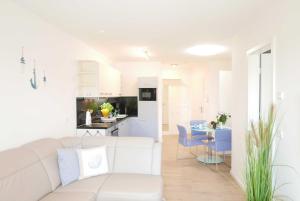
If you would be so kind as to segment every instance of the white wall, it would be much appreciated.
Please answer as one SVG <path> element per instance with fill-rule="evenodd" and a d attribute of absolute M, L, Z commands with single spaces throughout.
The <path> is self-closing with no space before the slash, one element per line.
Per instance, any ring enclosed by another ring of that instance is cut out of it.
<path fill-rule="evenodd" d="M 0 91 L 1 93 L 0 106 L 1 115 L 0 120 L 1 129 L 0 138 L 0 150 L 6 149 L 15 146 L 37 139 L 47 137 L 60 137 L 75 134 L 76 122 L 76 109 L 75 105 L 77 60 L 84 59 L 92 59 L 97 60 L 104 65 L 107 65 L 103 56 L 83 43 L 43 21 L 38 17 L 9 1 L 3 0 L 0 3 L 0 25 L 1 29 L 0 44 Z M 36 59 L 39 79 L 44 69 L 48 79 L 48 81 L 45 87 L 40 86 L 39 90 L 33 90 L 30 85 L 29 80 L 32 76 L 33 59 Z M 21 46 L 25 46 L 26 74 L 21 74 L 20 64 L 21 50 Z"/>
<path fill-rule="evenodd" d="M 300 28 L 299 24 L 300 14 L 299 10 L 300 6 L 300 2 L 296 0 L 279 1 L 277 0 L 272 2 L 269 9 L 265 11 L 263 16 L 255 16 L 258 20 L 250 25 L 246 28 L 234 38 L 234 44 L 232 61 L 234 98 L 233 117 L 232 121 L 233 127 L 233 145 L 232 168 L 232 174 L 241 184 L 243 181 L 243 175 L 245 160 L 245 134 L 247 130 L 247 101 L 248 97 L 247 82 L 248 71 L 247 66 L 247 56 L 246 52 L 251 48 L 268 43 L 272 43 L 275 57 L 275 93 L 284 92 L 285 96 L 284 101 L 277 100 L 280 112 L 279 116 L 282 120 L 280 125 L 284 136 L 280 143 L 277 158 L 277 163 L 291 166 L 297 170 L 298 174 L 289 168 L 283 167 L 279 168 L 277 184 L 281 184 L 286 182 L 291 183 L 286 185 L 281 188 L 279 193 L 287 196 L 294 200 L 300 200 L 300 194 L 299 190 L 300 182 L 300 162 L 299 158 L 300 152 L 300 137 L 299 133 L 300 129 L 300 118 L 299 114 L 300 108 L 300 89 L 299 85 L 300 65 L 300 59 L 299 55 L 300 49 Z"/>
<path fill-rule="evenodd" d="M 145 61 L 147 62 L 118 62 L 113 65 L 122 72 L 122 95 L 138 95 L 137 77 L 144 76 L 155 76 L 160 77 L 161 80 L 168 79 L 175 79 L 180 80 L 185 89 L 184 90 L 180 89 L 181 93 L 185 93 L 185 99 L 183 102 L 187 104 L 189 119 L 184 121 L 187 122 L 192 119 L 206 119 L 210 121 L 215 119 L 216 116 L 219 111 L 219 70 L 231 70 L 231 60 L 209 60 L 193 64 L 178 65 L 177 67 L 173 67 L 170 65 L 159 62 Z M 176 110 L 177 110 L 173 108 L 168 111 Z M 162 119 L 162 112 L 159 113 Z M 162 111 L 162 109 L 158 110 Z"/>
<path fill-rule="evenodd" d="M 204 118 L 211 121 L 216 119 L 216 115 L 220 112 L 219 109 L 220 108 L 219 103 L 220 98 L 219 95 L 219 73 L 220 71 L 229 70 L 231 69 L 231 61 L 229 60 L 214 60 L 207 63 L 204 72 Z"/>
<path fill-rule="evenodd" d="M 219 111 L 231 114 L 232 110 L 232 100 L 233 102 L 232 95 L 232 72 L 230 71 L 220 71 L 219 74 Z"/>
<path fill-rule="evenodd" d="M 131 96 L 138 96 L 138 77 L 160 77 L 161 67 L 161 63 L 159 62 L 122 62 L 120 63 L 115 63 L 114 65 L 121 73 L 121 91 L 122 95 Z"/>

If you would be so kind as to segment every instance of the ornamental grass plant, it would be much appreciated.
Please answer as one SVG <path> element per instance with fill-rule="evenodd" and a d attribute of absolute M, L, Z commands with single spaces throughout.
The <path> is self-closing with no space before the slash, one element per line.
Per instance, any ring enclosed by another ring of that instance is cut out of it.
<path fill-rule="evenodd" d="M 273 148 L 274 136 L 276 136 L 277 129 L 274 127 L 276 118 L 274 106 L 272 106 L 269 112 L 267 120 L 260 119 L 256 126 L 251 122 L 251 130 L 247 136 L 246 142 L 247 144 L 247 154 L 246 177 L 246 195 L 247 201 L 271 201 L 276 200 L 274 193 L 273 178 Z"/>

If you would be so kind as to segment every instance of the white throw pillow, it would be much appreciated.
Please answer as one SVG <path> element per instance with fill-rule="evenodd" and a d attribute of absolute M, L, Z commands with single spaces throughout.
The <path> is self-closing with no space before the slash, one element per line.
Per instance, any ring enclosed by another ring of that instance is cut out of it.
<path fill-rule="evenodd" d="M 78 149 L 77 152 L 79 161 L 80 171 L 80 175 L 79 179 L 82 179 L 98 175 L 107 173 L 108 171 L 108 166 L 106 150 L 106 146 L 101 146 L 103 147 L 99 147 L 87 149 Z"/>

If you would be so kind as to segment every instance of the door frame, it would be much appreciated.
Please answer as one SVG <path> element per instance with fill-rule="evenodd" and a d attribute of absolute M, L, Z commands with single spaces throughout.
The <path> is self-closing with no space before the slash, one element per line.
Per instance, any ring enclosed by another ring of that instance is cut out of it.
<path fill-rule="evenodd" d="M 272 86 L 273 84 L 272 93 L 272 102 L 275 103 L 276 103 L 276 40 L 275 36 L 271 42 L 266 42 L 256 46 L 250 49 L 246 52 L 248 60 L 251 56 L 259 55 L 266 51 L 271 50 L 272 56 Z M 251 120 L 249 114 L 249 108 L 248 111 L 248 129 L 250 129 L 250 122 Z M 259 110 L 258 118 L 261 118 L 261 114 Z M 249 73 L 249 63 L 247 63 L 248 71 Z M 261 61 L 259 61 L 259 65 L 261 65 Z M 249 101 L 249 96 L 248 98 L 248 103 Z M 249 75 L 248 73 L 248 77 L 249 79 Z M 248 85 L 248 89 L 249 91 L 249 87 Z M 249 107 L 249 102 L 248 105 Z M 260 60 L 260 57 L 259 58 Z"/>
<path fill-rule="evenodd" d="M 272 62 L 273 76 L 272 74 L 273 82 L 273 95 L 272 99 L 275 104 L 276 98 L 276 62 L 276 53 L 277 55 L 276 46 L 276 37 L 272 37 L 274 38 L 269 42 L 261 43 L 261 44 L 254 47 L 250 49 L 246 52 L 248 57 L 252 55 L 264 52 L 268 50 L 271 50 L 272 54 Z"/>
<path fill-rule="evenodd" d="M 179 133 L 175 132 L 172 132 L 171 125 L 172 127 L 171 123 L 172 123 L 170 120 L 170 91 L 168 91 L 169 95 L 168 100 L 168 127 L 169 127 L 168 131 L 163 131 L 163 135 L 176 135 Z M 169 79 L 165 78 L 167 79 L 162 79 L 163 85 L 163 90 L 164 88 L 165 83 L 164 85 L 165 80 L 167 82 L 168 82 L 167 84 L 169 88 L 169 86 L 173 86 L 177 85 L 180 86 L 180 85 L 184 86 L 184 84 L 182 80 L 183 79 L 177 78 L 179 79 Z M 163 115 L 164 110 L 162 108 L 162 119 L 164 114 Z M 163 102 L 163 100 L 161 103 L 162 106 Z M 162 95 L 163 97 L 163 94 Z"/>

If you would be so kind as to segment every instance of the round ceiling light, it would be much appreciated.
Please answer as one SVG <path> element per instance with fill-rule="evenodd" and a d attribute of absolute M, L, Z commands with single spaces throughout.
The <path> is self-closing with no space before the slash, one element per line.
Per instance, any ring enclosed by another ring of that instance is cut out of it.
<path fill-rule="evenodd" d="M 223 46 L 219 45 L 206 44 L 204 45 L 198 45 L 191 47 L 187 49 L 186 48 L 186 53 L 193 55 L 200 56 L 211 56 L 219 54 L 226 51 L 227 48 Z"/>

